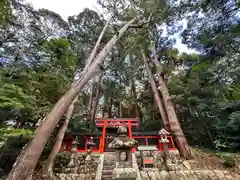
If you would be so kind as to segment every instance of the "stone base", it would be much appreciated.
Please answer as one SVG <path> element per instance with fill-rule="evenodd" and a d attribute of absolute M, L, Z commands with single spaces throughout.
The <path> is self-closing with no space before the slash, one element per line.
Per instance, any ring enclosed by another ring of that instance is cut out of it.
<path fill-rule="evenodd" d="M 133 168 L 115 168 L 113 171 L 113 179 L 116 180 L 136 180 L 137 177 L 137 173 L 135 169 Z"/>
<path fill-rule="evenodd" d="M 142 180 L 187 180 L 239 180 L 240 178 L 240 174 L 231 172 L 232 171 L 216 170 L 191 170 L 167 171 L 162 171 L 154 170 L 152 171 L 140 171 Z"/>

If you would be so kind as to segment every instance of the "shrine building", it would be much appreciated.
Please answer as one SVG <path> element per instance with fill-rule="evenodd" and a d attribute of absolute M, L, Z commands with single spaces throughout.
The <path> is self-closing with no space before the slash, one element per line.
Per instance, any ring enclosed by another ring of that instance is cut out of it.
<path fill-rule="evenodd" d="M 163 145 L 160 141 L 160 137 L 158 132 L 138 132 L 139 126 L 139 118 L 110 118 L 108 119 L 100 118 L 96 120 L 96 125 L 99 132 L 93 133 L 88 132 L 86 133 L 66 133 L 61 147 L 61 151 L 71 151 L 73 147 L 73 144 L 75 144 L 77 149 L 75 150 L 78 152 L 87 152 L 87 147 L 89 139 L 92 138 L 96 145 L 92 148 L 92 152 L 101 153 L 108 152 L 113 150 L 108 148 L 108 145 L 116 135 L 118 127 L 123 126 L 128 129 L 128 134 L 129 138 L 132 138 L 136 140 L 140 146 L 155 146 L 159 151 L 163 151 Z M 168 135 L 167 138 L 169 142 L 168 145 L 168 150 L 176 150 L 172 135 Z M 132 150 L 134 153 L 136 150 L 134 147 Z"/>

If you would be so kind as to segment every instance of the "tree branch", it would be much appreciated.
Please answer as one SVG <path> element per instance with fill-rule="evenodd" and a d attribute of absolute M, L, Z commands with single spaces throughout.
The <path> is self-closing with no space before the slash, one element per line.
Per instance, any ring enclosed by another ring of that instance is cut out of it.
<path fill-rule="evenodd" d="M 110 17 L 103 29 L 99 36 L 99 37 L 92 52 L 87 60 L 86 64 L 84 69 L 86 70 L 90 64 L 91 64 L 93 60 L 96 55 L 98 47 L 99 47 L 101 42 L 106 30 L 111 19 Z"/>
<path fill-rule="evenodd" d="M 131 28 L 141 28 L 145 25 L 149 23 L 153 14 L 152 12 L 150 15 L 151 16 L 149 16 L 147 21 L 145 21 L 140 24 L 134 24 L 128 27 Z"/>

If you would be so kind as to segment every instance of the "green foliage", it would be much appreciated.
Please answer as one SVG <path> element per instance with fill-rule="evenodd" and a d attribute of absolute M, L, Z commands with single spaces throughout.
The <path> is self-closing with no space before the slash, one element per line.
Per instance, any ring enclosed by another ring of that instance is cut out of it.
<path fill-rule="evenodd" d="M 237 159 L 236 158 L 236 154 L 229 153 L 223 152 L 219 152 L 221 153 L 215 153 L 218 157 L 222 159 L 223 163 L 225 166 L 230 168 L 236 166 Z"/>
<path fill-rule="evenodd" d="M 139 105 L 141 113 L 141 131 L 159 130 L 162 126 L 161 118 L 155 103 L 151 89 L 143 65 L 141 49 L 151 54 L 157 45 L 159 58 L 162 68 L 153 69 L 154 73 L 163 72 L 169 81 L 168 86 L 175 104 L 177 113 L 182 127 L 190 143 L 221 150 L 236 151 L 240 149 L 240 111 L 240 90 L 240 72 L 238 68 L 240 64 L 239 41 L 239 26 L 235 19 L 238 9 L 233 1 L 204 1 L 200 4 L 190 0 L 182 3 L 175 3 L 171 1 L 150 0 L 146 1 L 132 0 L 98 0 L 103 9 L 114 17 L 110 20 L 110 26 L 101 43 L 100 51 L 110 38 L 127 21 L 141 14 L 142 19 L 134 24 L 140 24 L 151 16 L 149 23 L 140 28 L 129 28 L 125 35 L 114 48 L 113 52 L 109 54 L 108 60 L 103 66 L 103 81 L 101 89 L 102 96 L 100 104 L 104 112 L 112 105 L 124 102 L 128 116 L 133 116 L 132 105 Z M 2 123 L 14 122 L 14 126 L 21 128 L 27 128 L 35 129 L 36 122 L 46 114 L 71 85 L 75 76 L 84 65 L 85 61 L 92 49 L 105 23 L 104 19 L 95 11 L 87 9 L 77 15 L 71 16 L 66 23 L 57 13 L 44 9 L 37 11 L 27 4 L 16 1 L 5 1 L 0 2 L 0 34 L 1 38 L 0 47 L 0 119 Z M 88 85 L 76 105 L 75 115 L 71 119 L 68 130 L 72 132 L 87 132 L 86 117 L 91 89 Z M 180 54 L 177 49 L 173 48 L 175 35 L 181 32 L 182 39 L 189 47 L 197 49 L 199 54 Z M 24 129 L 16 129 L 8 130 L 4 129 L 3 138 L 7 133 L 19 135 L 25 133 L 30 136 Z M 178 21 L 186 18 L 189 23 L 184 31 Z M 167 32 L 161 31 L 163 27 Z M 49 141 L 48 148 L 52 145 Z M 48 155 L 49 149 L 45 149 Z M 64 156 L 61 161 L 65 162 Z M 13 11 L 16 16 L 12 16 Z"/>
<path fill-rule="evenodd" d="M 0 169 L 3 169 L 2 175 L 0 172 L 0 179 L 1 177 L 2 176 L 8 174 L 12 167 L 17 157 L 25 144 L 31 139 L 33 135 L 33 131 L 29 129 L 22 129 L 10 127 L 6 127 L 4 128 L 0 128 Z"/>
<path fill-rule="evenodd" d="M 5 25 L 9 23 L 10 23 L 10 22 L 12 18 L 12 14 L 10 6 L 10 1 L 8 0 L 1 0 L 0 3 L 0 26 Z"/>
<path fill-rule="evenodd" d="M 0 141 L 5 141 L 12 137 L 18 137 L 20 136 L 25 139 L 31 139 L 31 138 L 33 135 L 33 131 L 28 129 L 17 129 L 12 127 L 8 127 L 6 128 L 0 128 Z"/>
<path fill-rule="evenodd" d="M 34 104 L 32 104 L 32 103 L 37 100 L 34 97 L 34 96 L 27 95 L 24 91 L 24 89 L 14 84 L 1 84 L 0 89 L 0 108 L 6 109 L 4 108 L 15 109 L 32 109 Z"/>
<path fill-rule="evenodd" d="M 1 120 L 6 121 L 11 119 L 19 121 L 23 125 L 29 122 L 33 123 L 31 126 L 35 124 L 63 94 L 72 82 L 76 69 L 77 60 L 76 56 L 70 47 L 68 40 L 61 38 L 54 38 L 54 39 L 43 41 L 41 46 L 42 46 L 41 52 L 44 59 L 42 60 L 35 59 L 33 66 L 28 66 L 23 62 L 17 65 L 11 62 L 1 70 L 0 100 L 0 108 L 5 111 L 0 112 L 4 113 Z M 12 70 L 13 72 L 9 74 Z M 4 112 L 8 111 L 8 113 Z"/>

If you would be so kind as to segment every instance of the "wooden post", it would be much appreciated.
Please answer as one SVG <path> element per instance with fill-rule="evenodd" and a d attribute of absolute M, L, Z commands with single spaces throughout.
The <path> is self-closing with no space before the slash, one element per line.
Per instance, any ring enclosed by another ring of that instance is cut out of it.
<path fill-rule="evenodd" d="M 100 153 L 104 153 L 104 149 L 105 139 L 106 134 L 107 120 L 104 120 L 103 132 L 102 133 L 101 142 Z"/>
<path fill-rule="evenodd" d="M 130 120 L 128 120 L 128 128 L 129 134 L 129 138 L 133 138 L 132 133 L 132 125 Z M 132 148 L 132 152 L 135 153 L 136 152 L 136 148 Z"/>

